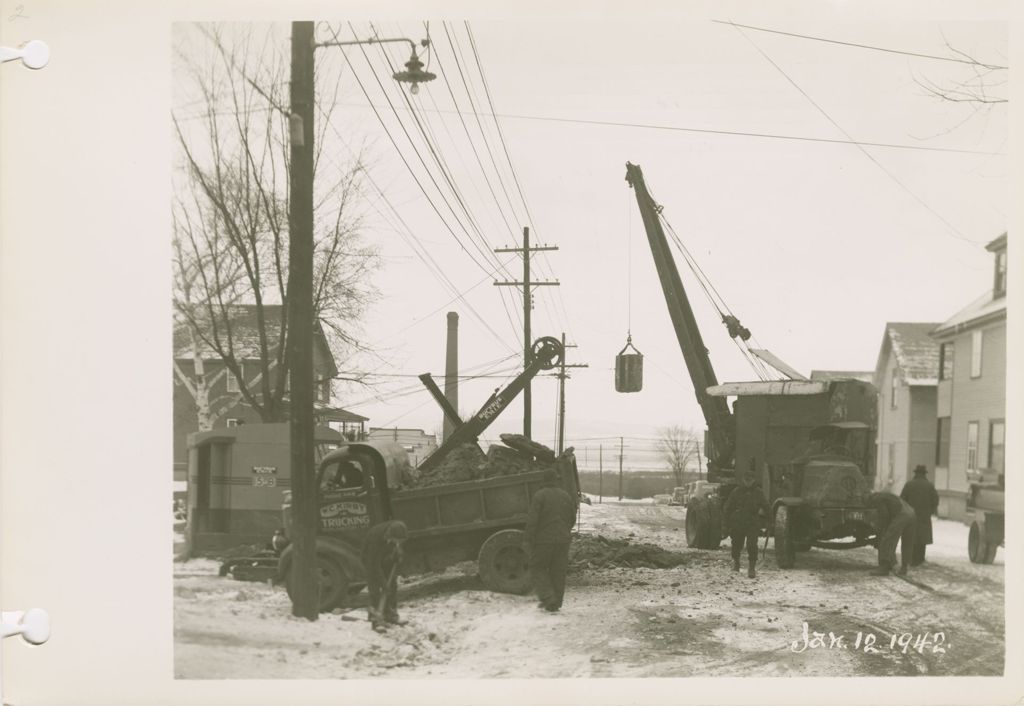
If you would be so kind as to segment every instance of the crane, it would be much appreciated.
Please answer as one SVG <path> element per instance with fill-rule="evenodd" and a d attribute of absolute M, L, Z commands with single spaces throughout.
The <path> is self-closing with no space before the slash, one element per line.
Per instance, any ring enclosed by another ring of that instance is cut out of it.
<path fill-rule="evenodd" d="M 735 487 L 737 472 L 753 473 L 771 506 L 767 530 L 775 536 L 776 559 L 781 569 L 794 566 L 794 552 L 816 547 L 846 549 L 876 542 L 880 523 L 878 512 L 867 503 L 873 478 L 873 458 L 877 392 L 871 384 L 857 380 L 816 381 L 797 378 L 776 365 L 789 379 L 719 384 L 662 227 L 662 208 L 652 199 L 639 166 L 627 162 L 626 180 L 634 191 L 677 340 L 708 429 L 708 480 L 719 483 L 718 492 L 692 501 L 687 509 L 686 534 L 690 547 L 717 548 L 723 535 L 722 505 Z M 721 315 L 730 336 L 744 344 L 751 334 L 732 313 Z M 765 361 L 772 356 L 750 349 L 750 353 Z M 731 412 L 727 402 L 729 396 L 737 398 Z"/>

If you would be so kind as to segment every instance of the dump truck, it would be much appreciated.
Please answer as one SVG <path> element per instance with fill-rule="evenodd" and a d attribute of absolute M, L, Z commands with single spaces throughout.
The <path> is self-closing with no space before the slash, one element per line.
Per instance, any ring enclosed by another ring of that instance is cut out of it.
<path fill-rule="evenodd" d="M 776 560 L 781 569 L 795 564 L 795 553 L 815 547 L 842 549 L 876 544 L 880 529 L 879 512 L 867 503 L 873 485 L 877 392 L 871 384 L 853 379 L 810 381 L 765 352 L 761 354 L 791 379 L 719 384 L 662 226 L 663 209 L 650 195 L 639 166 L 627 163 L 626 179 L 635 194 L 679 346 L 707 426 L 705 455 L 708 459 L 707 480 L 719 484 L 717 492 L 689 501 L 686 513 L 686 535 L 689 546 L 706 549 L 718 548 L 725 533 L 722 508 L 742 473 L 753 473 L 770 506 L 766 529 L 774 536 Z M 743 347 L 751 334 L 733 314 L 719 311 L 731 338 Z M 727 402 L 734 397 L 732 411 Z"/>
<path fill-rule="evenodd" d="M 980 471 L 973 474 L 969 472 L 969 488 L 966 504 L 970 526 L 968 538 L 968 555 L 972 563 L 990 564 L 994 562 L 998 547 L 1004 545 L 1005 537 L 1005 475 L 991 471 Z"/>
<path fill-rule="evenodd" d="M 521 460 L 514 472 L 488 476 L 488 463 L 480 463 L 481 478 L 417 487 L 416 479 L 443 469 L 446 459 L 462 446 L 475 445 L 479 437 L 533 376 L 558 364 L 564 352 L 559 340 L 546 336 L 535 343 L 529 366 L 503 390 L 495 392 L 472 418 L 464 423 L 450 407 L 440 406 L 457 424 L 451 436 L 415 470 L 410 469 L 403 447 L 388 441 L 351 442 L 326 455 L 317 469 L 318 531 L 315 544 L 320 609 L 325 612 L 344 605 L 365 586 L 365 570 L 359 554 L 368 528 L 387 520 L 401 520 L 410 530 L 399 575 L 441 570 L 455 563 L 475 559 L 484 586 L 496 592 L 525 593 L 529 588 L 528 561 L 521 545 L 530 502 L 548 469 L 556 469 L 562 487 L 579 503 L 578 469 L 571 448 L 556 457 L 550 449 L 524 438 L 505 435 L 508 453 L 517 454 Z M 290 540 L 294 521 L 289 494 L 283 506 L 284 530 L 273 539 L 279 554 L 277 579 L 291 591 L 293 558 Z"/>

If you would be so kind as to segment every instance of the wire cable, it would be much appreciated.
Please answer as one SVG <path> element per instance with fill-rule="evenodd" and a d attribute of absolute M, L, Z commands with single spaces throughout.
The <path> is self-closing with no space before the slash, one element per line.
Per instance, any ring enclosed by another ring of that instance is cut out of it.
<path fill-rule="evenodd" d="M 860 144 L 855 143 L 859 150 L 885 174 L 903 190 L 947 227 L 953 237 L 973 245 L 983 245 L 983 242 L 970 239 L 914 192 L 883 165 Z M 765 52 L 751 39 L 741 29 L 737 28 L 738 32 L 794 87 L 806 100 L 838 130 L 853 143 L 853 139 L 847 131 L 843 128 L 802 88 Z"/>
<path fill-rule="evenodd" d="M 968 64 L 978 66 L 983 68 L 1005 70 L 1007 66 L 982 63 L 972 59 L 961 59 L 885 48 L 812 36 L 741 24 L 730 21 L 712 20 L 712 22 L 751 30 L 822 42 L 846 46 L 921 58 Z"/>

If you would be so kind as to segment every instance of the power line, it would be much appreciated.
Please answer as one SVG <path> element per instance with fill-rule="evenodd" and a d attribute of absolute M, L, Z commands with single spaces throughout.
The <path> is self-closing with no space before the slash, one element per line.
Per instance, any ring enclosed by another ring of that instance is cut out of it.
<path fill-rule="evenodd" d="M 457 296 L 443 306 L 447 306 L 457 300 L 461 300 L 473 316 L 503 345 L 510 350 L 514 350 L 493 329 L 486 320 L 465 297 L 477 284 L 461 293 L 436 261 L 427 248 L 423 247 L 409 225 L 404 220 L 385 193 L 373 178 L 369 171 L 364 169 L 364 173 L 368 181 L 391 211 L 404 229 L 395 228 L 395 231 L 417 255 L 439 282 L 452 293 Z M 339 140 L 354 158 L 354 153 L 335 125 L 328 121 Z M 491 277 L 497 268 L 487 273 L 481 283 Z M 375 209 L 382 218 L 388 220 L 380 210 L 374 205 Z M 326 119 L 328 114 L 320 107 L 321 115 Z"/>
<path fill-rule="evenodd" d="M 996 69 L 1007 70 L 1007 66 L 982 63 L 972 59 L 961 59 L 879 47 L 818 37 L 735 23 L 730 21 L 713 20 L 711 22 L 763 32 L 840 45 L 921 58 L 961 63 L 978 66 L 989 69 Z"/>
<path fill-rule="evenodd" d="M 857 144 L 858 149 L 893 181 L 934 216 L 948 227 L 952 235 L 958 239 L 973 245 L 981 245 L 981 241 L 974 241 L 966 236 L 908 187 L 865 149 L 863 145 Z M 751 39 L 740 29 L 737 29 L 740 33 L 771 65 L 777 69 L 790 84 L 838 130 L 845 136 L 852 141 L 852 136 L 841 126 L 769 56 Z"/>
<path fill-rule="evenodd" d="M 1006 156 L 1006 153 L 950 148 L 857 141 L 850 139 L 846 140 L 790 135 L 723 130 L 662 125 L 591 120 L 509 114 L 500 114 L 496 117 L 515 119 L 615 127 L 650 129 L 724 135 L 837 144 L 848 144 L 887 148 L 964 154 Z"/>
<path fill-rule="evenodd" d="M 381 89 L 385 99 L 392 111 L 395 115 L 400 128 L 401 128 L 414 152 L 425 172 L 437 191 L 441 199 L 447 207 L 455 221 L 462 229 L 473 245 L 481 254 L 486 262 L 488 259 L 484 251 L 480 249 L 473 239 L 469 229 L 462 223 L 444 192 L 441 188 L 428 166 L 426 161 L 421 154 L 404 123 L 398 118 L 398 111 L 391 99 L 388 95 L 378 75 L 369 59 L 364 47 L 360 45 L 360 50 L 364 57 L 371 71 L 371 73 Z M 473 259 L 474 263 L 484 271 L 486 271 L 486 267 L 482 266 L 463 245 L 464 251 Z M 353 69 L 353 75 L 355 76 L 368 100 L 369 100 L 369 97 L 365 90 L 361 81 L 355 74 Z M 414 178 L 423 191 L 425 196 L 427 195 L 420 182 L 414 175 Z M 404 163 L 409 166 L 404 156 L 399 149 L 399 153 Z M 384 125 L 383 121 L 381 119 L 381 124 L 390 137 L 390 133 Z M 337 39 L 337 33 L 334 34 L 338 42 L 341 39 Z M 432 150 L 432 146 L 428 144 L 428 148 Z M 445 176 L 443 168 L 442 170 L 442 175 Z M 439 210 L 437 215 L 441 217 Z M 347 52 L 345 55 L 347 61 Z M 410 166 L 410 168 L 410 174 L 412 171 Z M 454 236 L 454 231 L 452 231 L 452 232 Z M 396 145 L 395 144 L 397 150 L 397 143 Z"/>
<path fill-rule="evenodd" d="M 465 26 L 474 58 L 490 111 L 511 175 L 523 205 L 528 221 L 536 228 L 536 221 L 531 211 L 513 162 L 499 120 L 495 117 L 496 110 L 484 69 L 469 22 L 465 21 Z M 572 339 L 576 338 L 571 325 L 560 288 L 556 292 L 556 301 L 561 308 L 562 323 L 561 330 L 568 330 Z M 546 253 L 542 253 L 540 264 L 547 267 L 548 273 L 541 268 L 542 274 L 547 277 L 553 277 L 553 269 L 547 259 Z M 559 316 L 556 308 L 556 314 L 551 320 L 557 320 Z M 547 299 L 543 303 L 547 308 Z"/>
<path fill-rule="evenodd" d="M 447 160 L 443 156 L 435 147 L 427 133 L 425 127 L 426 119 L 421 121 L 416 109 L 409 97 L 404 92 L 400 92 L 403 98 L 409 111 L 413 118 L 430 153 L 441 172 L 444 178 L 477 236 L 478 240 L 484 245 L 483 249 L 478 248 L 486 261 L 489 254 L 488 249 L 491 247 L 483 233 L 479 225 L 467 206 L 459 188 L 455 183 L 454 179 L 451 175 L 451 171 L 447 164 Z M 505 314 L 514 330 L 515 325 L 509 312 L 509 307 L 503 296 L 502 299 L 502 304 Z M 388 53 L 382 48 L 382 53 L 393 73 L 395 68 Z M 388 102 L 400 124 L 401 120 L 394 105 L 388 98 Z M 383 92 L 385 90 L 375 72 L 375 77 Z M 360 47 L 369 65 L 369 59 L 364 49 Z M 494 261 L 501 265 L 500 260 L 494 257 Z M 426 164 L 424 163 L 424 167 L 426 170 Z M 450 203 L 448 208 L 451 210 Z M 349 23 L 350 28 L 353 26 Z M 445 79 L 446 84 L 449 82 Z M 421 156 L 421 163 L 423 161 Z M 435 188 L 437 186 L 435 181 Z"/>
<path fill-rule="evenodd" d="M 626 122 L 590 120 L 586 119 L 500 113 L 491 115 L 496 118 L 601 126 L 699 133 L 781 140 L 788 140 L 817 143 L 849 145 L 930 152 L 991 156 L 1007 156 L 1006 152 L 999 152 L 918 145 L 911 145 L 803 136 L 714 129 Z M 177 118 L 182 122 L 198 118 L 205 117 L 207 112 Z M 356 103 L 337 104 L 357 108 L 374 108 L 373 103 L 367 105 Z M 249 112 L 253 111 L 224 111 L 221 115 Z M 453 113 L 458 111 L 437 111 L 443 113 Z M 266 110 L 269 108 L 256 108 L 252 110 Z"/>

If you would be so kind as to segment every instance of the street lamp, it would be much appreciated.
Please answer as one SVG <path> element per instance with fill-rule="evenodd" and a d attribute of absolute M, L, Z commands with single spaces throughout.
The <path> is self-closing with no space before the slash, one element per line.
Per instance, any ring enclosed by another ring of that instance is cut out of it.
<path fill-rule="evenodd" d="M 292 22 L 291 71 L 289 125 L 290 132 L 288 309 L 288 357 L 291 382 L 290 455 L 292 474 L 292 560 L 290 586 L 294 615 L 316 620 L 319 611 L 318 578 L 326 574 L 317 556 L 316 538 L 319 516 L 315 470 L 313 395 L 313 221 L 314 123 L 315 103 L 314 80 L 314 50 L 319 47 L 404 42 L 412 47 L 411 59 L 405 64 L 407 70 L 393 74 L 395 81 L 410 84 L 411 93 L 417 93 L 419 84 L 437 78 L 434 74 L 424 71 L 414 41 L 404 38 L 315 42 L 313 21 Z M 429 46 L 429 39 L 420 42 L 424 48 Z"/>
<path fill-rule="evenodd" d="M 401 42 L 407 42 L 411 47 L 411 59 L 405 63 L 406 71 L 395 72 L 392 77 L 398 82 L 410 84 L 410 93 L 416 95 L 419 91 L 419 84 L 435 80 L 436 74 L 423 70 L 424 63 L 418 57 L 416 43 L 407 38 L 387 38 L 383 39 L 372 38 L 361 40 L 322 42 L 316 43 L 313 47 L 340 46 Z M 429 47 L 430 39 L 423 39 L 419 44 L 424 48 Z"/>

